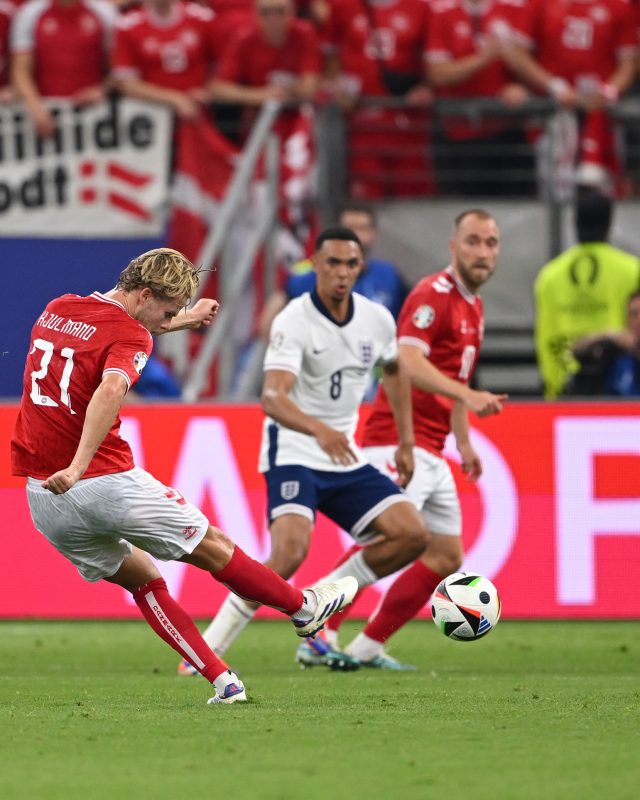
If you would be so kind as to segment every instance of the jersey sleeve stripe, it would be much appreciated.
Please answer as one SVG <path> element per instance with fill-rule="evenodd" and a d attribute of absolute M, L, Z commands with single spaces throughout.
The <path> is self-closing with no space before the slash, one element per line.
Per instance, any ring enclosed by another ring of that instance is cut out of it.
<path fill-rule="evenodd" d="M 267 364 L 265 364 L 264 369 L 265 372 L 271 370 L 281 370 L 289 372 L 297 376 L 299 374 L 299 370 L 295 368 L 288 364 L 280 364 L 276 362 L 270 362 Z"/>
<path fill-rule="evenodd" d="M 131 387 L 131 380 L 129 376 L 125 371 L 115 368 L 110 368 L 103 371 L 103 376 L 110 373 L 114 373 L 122 375 L 126 379 L 128 389 L 132 388 Z"/>
<path fill-rule="evenodd" d="M 418 347 L 426 356 L 430 356 L 431 349 L 430 345 L 421 339 L 416 337 L 406 336 L 401 336 L 399 339 L 399 344 L 406 344 Z"/>
<path fill-rule="evenodd" d="M 115 66 L 112 70 L 112 76 L 117 80 L 125 80 L 140 77 L 141 73 L 139 69 L 135 67 L 131 66 Z"/>
<path fill-rule="evenodd" d="M 428 64 L 437 64 L 446 62 L 451 60 L 451 55 L 448 51 L 444 50 L 432 50 L 425 54 L 424 58 Z"/>

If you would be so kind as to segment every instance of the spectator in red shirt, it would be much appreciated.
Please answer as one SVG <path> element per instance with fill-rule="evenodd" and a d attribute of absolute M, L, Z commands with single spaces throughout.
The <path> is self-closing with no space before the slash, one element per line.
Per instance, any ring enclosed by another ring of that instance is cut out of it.
<path fill-rule="evenodd" d="M 42 99 L 52 97 L 70 98 L 80 105 L 104 99 L 104 84 L 107 73 L 109 40 L 116 13 L 112 4 L 103 0 L 33 0 L 18 8 L 11 27 L 12 79 L 15 88 L 24 101 L 39 135 L 51 136 L 55 129 L 55 121 Z"/>
<path fill-rule="evenodd" d="M 318 40 L 311 23 L 295 18 L 295 7 L 292 0 L 256 0 L 255 10 L 257 19 L 249 28 L 240 32 L 229 44 L 223 53 L 212 88 L 212 94 L 217 100 L 251 106 L 258 106 L 271 98 L 282 102 L 311 100 L 318 87 L 321 64 Z"/>
<path fill-rule="evenodd" d="M 425 51 L 429 79 L 438 97 L 460 99 L 478 97 L 499 98 L 507 106 L 516 107 L 526 101 L 529 91 L 516 81 L 508 66 L 513 39 L 512 22 L 522 12 L 529 0 L 434 0 Z M 479 121 L 444 118 L 437 149 L 438 182 L 441 193 L 495 195 L 532 193 L 534 168 L 533 156 L 520 122 L 516 119 L 485 118 Z"/>
<path fill-rule="evenodd" d="M 15 11 L 15 5 L 7 0 L 0 0 L 0 103 L 5 102 L 10 102 L 13 98 L 13 93 L 9 84 L 9 32 L 12 18 Z"/>
<path fill-rule="evenodd" d="M 143 6 L 124 15 L 117 24 L 113 56 L 113 75 L 119 89 L 128 96 L 163 103 L 171 107 L 180 118 L 195 119 L 200 113 L 201 104 L 207 102 L 206 84 L 210 80 L 220 49 L 221 37 L 214 12 L 198 4 L 173 0 L 145 0 Z"/>
<path fill-rule="evenodd" d="M 248 27 L 253 23 L 254 17 L 253 4 L 252 0 L 210 0 L 204 3 L 214 10 L 220 25 L 223 39 L 227 41 L 238 33 L 239 31 Z"/>
<path fill-rule="evenodd" d="M 542 0 L 529 0 L 521 15 L 515 19 L 515 25 L 520 35 L 523 47 L 519 52 L 524 66 L 524 73 L 535 87 L 554 96 L 567 105 L 583 104 L 591 108 L 603 107 L 626 91 L 634 79 L 637 53 L 637 35 L 633 9 L 627 0 L 571 0 L 550 4 Z"/>
<path fill-rule="evenodd" d="M 579 107 L 587 113 L 583 115 L 579 159 L 581 163 L 576 177 L 583 183 L 598 183 L 604 188 L 619 171 L 619 157 L 614 146 L 613 126 L 605 109 L 632 85 L 636 72 L 638 48 L 637 28 L 633 7 L 625 0 L 564 0 L 558 3 L 549 3 L 544 0 L 529 0 L 527 7 L 515 22 L 523 44 L 516 51 L 519 71 L 536 89 L 551 94 L 563 105 L 572 108 Z"/>
<path fill-rule="evenodd" d="M 330 58 L 329 75 L 334 78 L 337 99 L 344 108 L 352 109 L 348 121 L 350 192 L 355 197 L 373 199 L 388 196 L 412 196 L 432 193 L 432 184 L 427 132 L 428 118 L 426 108 L 433 96 L 425 84 L 422 50 L 428 24 L 429 8 L 427 0 L 333 0 L 323 33 L 324 45 Z M 403 98 L 405 102 L 401 108 L 358 104 L 360 97 Z"/>

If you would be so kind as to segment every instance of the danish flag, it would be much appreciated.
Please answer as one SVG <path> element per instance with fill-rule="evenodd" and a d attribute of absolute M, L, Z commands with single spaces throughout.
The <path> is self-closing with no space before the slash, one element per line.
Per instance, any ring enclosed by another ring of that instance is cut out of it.
<path fill-rule="evenodd" d="M 81 182 L 79 193 L 80 200 L 84 204 L 96 203 L 100 200 L 106 201 L 108 205 L 124 214 L 146 221 L 152 220 L 153 216 L 150 210 L 134 199 L 131 194 L 144 188 L 153 180 L 153 175 L 148 173 L 142 173 L 113 160 L 108 161 L 104 167 L 105 175 L 99 175 L 96 161 L 86 160 L 79 164 L 79 178 Z"/>

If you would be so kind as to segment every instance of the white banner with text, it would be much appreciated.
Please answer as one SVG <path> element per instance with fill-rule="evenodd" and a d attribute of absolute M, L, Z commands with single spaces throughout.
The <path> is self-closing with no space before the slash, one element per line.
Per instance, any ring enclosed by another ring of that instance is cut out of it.
<path fill-rule="evenodd" d="M 101 103 L 78 108 L 64 100 L 50 100 L 48 106 L 57 124 L 52 136 L 43 139 L 37 136 L 23 105 L 0 106 L 0 235 L 10 237 L 147 237 L 162 234 L 166 218 L 172 123 L 172 115 L 167 108 L 134 100 L 114 98 Z"/>

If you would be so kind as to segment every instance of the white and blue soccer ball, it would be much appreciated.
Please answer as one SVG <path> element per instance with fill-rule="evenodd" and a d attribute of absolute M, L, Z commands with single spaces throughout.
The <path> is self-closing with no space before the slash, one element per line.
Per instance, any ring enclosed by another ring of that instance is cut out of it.
<path fill-rule="evenodd" d="M 432 598 L 432 620 L 446 637 L 459 641 L 472 641 L 481 638 L 490 632 L 500 620 L 501 604 L 498 592 L 493 583 L 486 578 L 474 573 L 456 572 L 442 580 L 436 588 Z"/>

